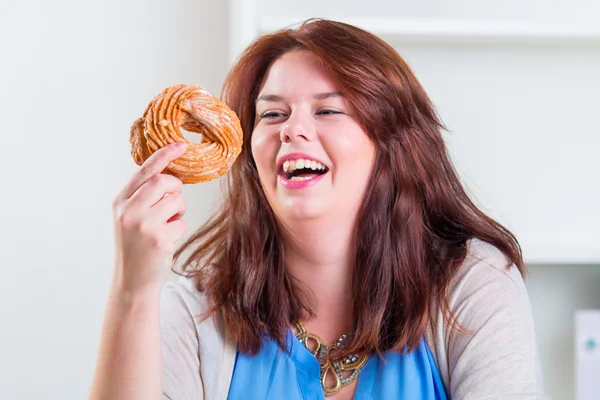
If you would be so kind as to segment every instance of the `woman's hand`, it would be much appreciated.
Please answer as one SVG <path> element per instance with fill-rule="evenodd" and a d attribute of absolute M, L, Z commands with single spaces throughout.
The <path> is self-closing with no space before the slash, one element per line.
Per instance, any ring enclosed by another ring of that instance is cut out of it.
<path fill-rule="evenodd" d="M 183 185 L 180 179 L 173 176 L 161 173 L 171 161 L 176 159 L 184 153 L 187 145 L 183 142 L 163 147 L 151 155 L 144 163 L 114 200 L 113 207 L 115 238 L 115 268 L 114 283 L 118 289 L 131 294 L 137 294 L 149 291 L 159 291 L 169 275 L 177 241 L 183 237 L 187 230 L 187 224 L 182 218 L 186 210 L 186 204 L 182 194 Z"/>

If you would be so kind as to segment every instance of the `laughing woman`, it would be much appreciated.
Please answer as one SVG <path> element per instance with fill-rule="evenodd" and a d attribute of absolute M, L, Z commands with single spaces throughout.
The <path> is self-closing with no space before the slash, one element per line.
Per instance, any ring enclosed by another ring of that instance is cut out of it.
<path fill-rule="evenodd" d="M 173 145 L 156 152 L 114 200 L 117 253 L 114 282 L 106 313 L 92 399 L 322 399 L 545 399 L 530 305 L 523 279 L 525 271 L 519 243 L 509 231 L 480 211 L 467 196 L 451 163 L 442 136 L 444 128 L 424 90 L 404 60 L 386 42 L 356 27 L 326 20 L 311 20 L 300 26 L 261 37 L 248 47 L 226 78 L 222 97 L 240 118 L 245 135 L 243 150 L 228 175 L 228 187 L 221 210 L 176 251 L 173 244 L 184 235 L 181 181 L 160 171 L 184 150 Z M 184 258 L 182 276 L 165 284 L 173 259 Z"/>

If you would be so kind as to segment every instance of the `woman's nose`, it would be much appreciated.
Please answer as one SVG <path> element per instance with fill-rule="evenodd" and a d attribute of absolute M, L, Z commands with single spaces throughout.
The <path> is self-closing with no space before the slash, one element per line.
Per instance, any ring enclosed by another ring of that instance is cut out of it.
<path fill-rule="evenodd" d="M 286 123 L 282 127 L 280 132 L 280 136 L 281 142 L 285 143 L 296 142 L 302 140 L 306 141 L 310 141 L 314 139 L 315 133 L 315 129 L 311 122 L 306 120 L 306 118 L 302 119 L 297 117 L 290 117 Z"/>

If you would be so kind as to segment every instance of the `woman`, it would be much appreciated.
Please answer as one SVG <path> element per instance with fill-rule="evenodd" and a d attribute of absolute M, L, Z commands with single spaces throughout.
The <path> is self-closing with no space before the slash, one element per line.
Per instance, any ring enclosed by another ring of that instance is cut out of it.
<path fill-rule="evenodd" d="M 372 34 L 342 23 L 311 19 L 295 30 L 285 30 L 261 37 L 245 51 L 226 79 L 222 97 L 240 118 L 245 134 L 243 151 L 229 173 L 228 190 L 221 210 L 175 252 L 174 244 L 186 230 L 180 180 L 159 172 L 185 149 L 170 145 L 151 156 L 114 201 L 117 248 L 115 271 L 92 393 L 93 399 L 319 399 L 392 399 L 538 399 L 544 396 L 529 302 L 523 280 L 525 269 L 517 239 L 506 229 L 482 213 L 467 196 L 448 157 L 441 133 L 443 127 L 427 95 L 405 62 L 390 46 Z M 183 277 L 165 284 L 170 264 L 187 251 Z"/>

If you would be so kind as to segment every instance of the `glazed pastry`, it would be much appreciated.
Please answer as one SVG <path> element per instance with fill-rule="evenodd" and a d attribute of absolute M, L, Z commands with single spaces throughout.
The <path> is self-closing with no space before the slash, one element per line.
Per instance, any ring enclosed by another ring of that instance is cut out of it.
<path fill-rule="evenodd" d="M 177 159 L 171 162 L 164 172 L 178 177 L 184 184 L 205 182 L 218 178 L 228 171 L 241 151 L 243 136 L 241 125 L 237 115 L 224 103 L 201 87 L 196 85 L 175 85 L 165 89 L 148 104 L 142 116 L 133 123 L 130 133 L 131 154 L 136 164 L 141 165 L 149 156 L 160 148 L 175 142 L 184 141 L 188 144 L 187 151 Z M 200 135 L 199 143 L 190 142 L 182 135 L 181 128 Z"/>

